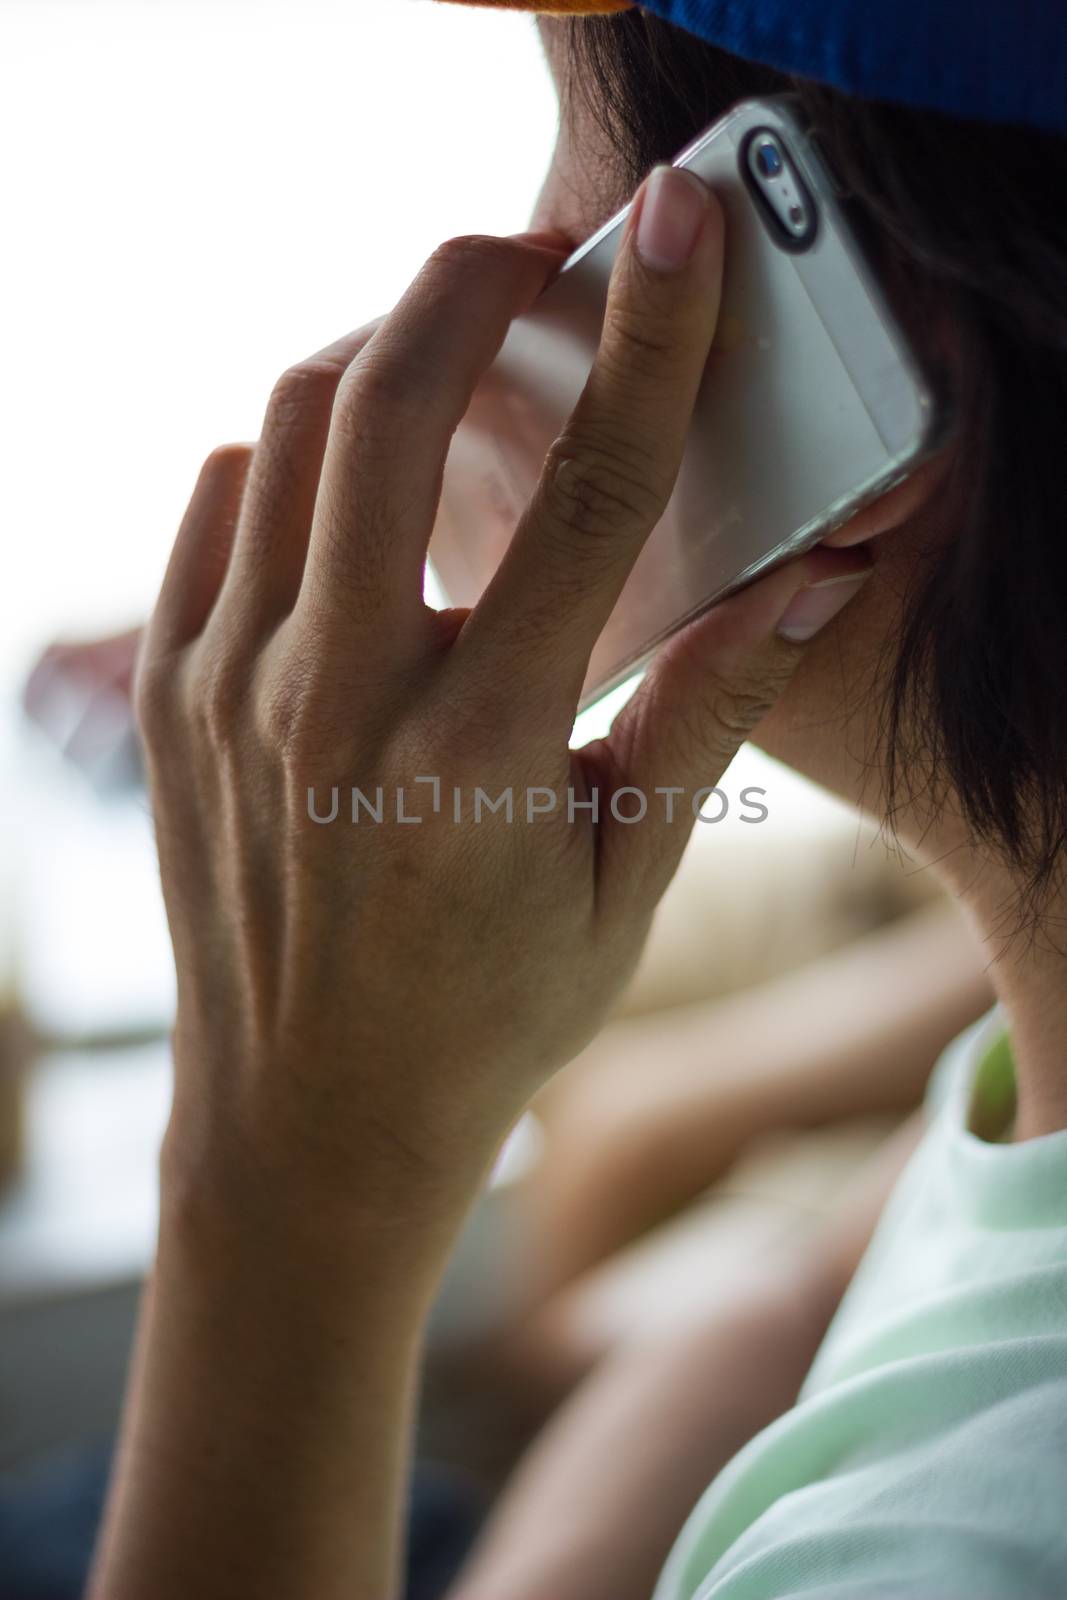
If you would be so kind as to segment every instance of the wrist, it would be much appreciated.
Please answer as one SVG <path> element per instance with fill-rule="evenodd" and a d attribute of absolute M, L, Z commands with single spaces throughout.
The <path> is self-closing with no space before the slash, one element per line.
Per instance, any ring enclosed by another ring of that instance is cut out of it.
<path fill-rule="evenodd" d="M 204 1016 L 189 1017 L 189 1006 L 180 1006 L 175 1035 L 175 1092 L 166 1144 L 164 1177 L 177 1193 L 207 1186 L 221 1197 L 236 1192 L 243 1210 L 252 1197 L 278 1201 L 283 1211 L 298 1204 L 343 1223 L 353 1214 L 418 1230 L 458 1225 L 486 1176 L 517 1106 L 480 1105 L 478 1096 L 448 1090 L 447 1062 L 442 1062 L 430 1089 L 420 1084 L 411 1060 L 402 1050 L 380 1051 L 338 1036 L 336 1028 L 303 1029 L 298 1049 L 277 1037 L 277 1028 L 252 1043 L 247 1038 L 228 1044 L 223 1031 Z"/>
<path fill-rule="evenodd" d="M 326 1286 L 341 1297 L 350 1289 L 365 1296 L 372 1280 L 383 1293 L 394 1275 L 417 1303 L 429 1302 L 478 1187 L 454 1181 L 447 1185 L 355 1148 L 346 1162 L 310 1160 L 300 1143 L 213 1127 L 209 1130 L 174 1113 L 169 1122 L 160 1157 L 160 1250 L 189 1272 L 229 1274 L 238 1261 L 242 1275 L 262 1274 Z"/>

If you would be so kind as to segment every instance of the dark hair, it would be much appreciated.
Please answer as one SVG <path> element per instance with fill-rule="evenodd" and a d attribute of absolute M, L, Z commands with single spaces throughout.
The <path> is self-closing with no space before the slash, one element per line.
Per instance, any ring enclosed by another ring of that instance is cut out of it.
<path fill-rule="evenodd" d="M 948 313 L 953 331 L 953 405 L 957 420 L 956 443 L 942 487 L 957 535 L 925 568 L 886 666 L 886 769 L 883 778 L 889 816 L 913 792 L 912 773 L 934 774 L 934 806 L 953 788 L 976 835 L 1025 873 L 1033 909 L 1062 871 L 1067 826 L 1067 141 L 1048 133 L 965 121 L 934 112 L 867 101 L 733 57 L 637 10 L 572 24 L 572 81 L 611 138 L 634 184 L 740 98 L 788 90 L 798 94 L 821 147 L 890 272 L 906 290 L 909 324 L 920 340 L 935 341 Z"/>

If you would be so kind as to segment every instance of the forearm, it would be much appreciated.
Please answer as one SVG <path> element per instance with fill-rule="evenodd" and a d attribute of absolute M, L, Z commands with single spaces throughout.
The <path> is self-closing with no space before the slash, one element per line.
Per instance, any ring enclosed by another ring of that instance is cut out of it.
<path fill-rule="evenodd" d="M 625 1349 L 603 1362 L 550 1423 L 520 1465 L 450 1600 L 646 1600 L 680 1527 L 701 1493 L 737 1450 L 792 1403 L 824 1331 L 832 1307 L 804 1293 L 799 1276 L 767 1277 L 754 1280 L 730 1308 L 697 1328 L 665 1341 Z"/>
<path fill-rule="evenodd" d="M 817 1125 L 843 1116 L 905 1110 L 917 1103 L 931 1067 L 945 1045 L 993 1001 L 984 958 L 954 905 L 939 901 L 793 973 L 713 1004 L 688 1009 L 672 1021 L 670 1064 L 657 1078 L 657 1092 L 676 1112 L 673 1170 L 686 1167 L 707 1137 L 701 1114 L 722 1118 L 724 1093 L 738 1124 L 752 1137 L 772 1127 Z"/>
<path fill-rule="evenodd" d="M 90 1593 L 97 1600 L 232 1600 L 335 1600 L 385 1600 L 398 1592 L 401 1519 L 423 1320 L 435 1281 L 437 1257 L 366 1219 L 342 1231 L 293 1216 L 266 1231 L 252 1207 L 245 1227 L 225 1215 L 176 1216 L 164 1205 L 157 1262 L 142 1315 L 118 1462 Z"/>
<path fill-rule="evenodd" d="M 934 1062 L 951 1039 L 993 1002 L 987 960 L 954 904 L 941 899 L 768 986 L 739 1001 L 736 1013 L 723 1025 L 752 1041 L 755 1069 L 747 1083 L 752 1117 L 758 1126 L 812 1126 L 844 1116 L 907 1110 L 918 1102 Z"/>
<path fill-rule="evenodd" d="M 607 1029 L 546 1091 L 539 1108 L 548 1131 L 547 1157 L 530 1191 L 529 1299 L 539 1304 L 705 1190 L 749 1144 L 772 1129 L 813 1127 L 851 1116 L 903 1112 L 918 1102 L 931 1067 L 946 1044 L 992 1001 L 984 959 L 953 904 L 941 901 L 808 966 L 742 994 L 681 1010 L 624 1020 Z"/>
<path fill-rule="evenodd" d="M 841 1298 L 863 1254 L 890 1190 L 921 1135 L 921 1118 L 914 1116 L 895 1133 L 847 1189 L 833 1218 L 812 1237 L 758 1263 L 724 1306 L 672 1338 L 622 1347 L 598 1365 L 539 1437 L 510 1482 L 450 1600 L 648 1600 L 656 1576 L 693 1504 L 740 1447 L 791 1405 Z"/>

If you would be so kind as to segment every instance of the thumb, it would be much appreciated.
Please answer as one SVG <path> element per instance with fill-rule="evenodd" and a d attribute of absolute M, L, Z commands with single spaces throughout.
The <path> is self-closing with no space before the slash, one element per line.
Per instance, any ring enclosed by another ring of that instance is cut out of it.
<path fill-rule="evenodd" d="M 806 645 L 852 599 L 870 573 L 870 558 L 863 546 L 837 551 L 819 547 L 788 563 L 713 608 L 669 641 L 616 721 L 608 739 L 594 754 L 595 765 L 611 772 L 613 789 L 630 785 L 649 801 L 641 827 L 619 821 L 613 811 L 607 818 L 602 845 L 605 876 L 621 873 L 620 881 L 647 882 L 654 892 L 662 892 L 677 866 L 695 821 L 693 795 L 718 783 L 740 747 L 782 694 L 803 656 Z M 663 791 L 676 790 L 672 806 Z"/>

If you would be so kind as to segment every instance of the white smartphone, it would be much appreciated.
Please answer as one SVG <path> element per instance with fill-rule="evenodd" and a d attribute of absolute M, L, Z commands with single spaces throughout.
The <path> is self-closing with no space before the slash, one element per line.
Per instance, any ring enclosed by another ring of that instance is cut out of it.
<path fill-rule="evenodd" d="M 673 164 L 689 168 L 713 188 L 726 213 L 724 280 L 719 324 L 696 404 L 677 483 L 667 510 L 646 542 L 592 655 L 581 704 L 585 708 L 644 665 L 660 643 L 698 614 L 772 565 L 809 547 L 903 477 L 941 444 L 946 430 L 946 409 L 892 311 L 792 96 L 742 102 L 682 152 Z M 472 607 L 490 580 L 538 481 L 548 448 L 560 434 L 590 372 L 602 329 L 608 282 L 629 205 L 573 254 L 531 308 L 514 322 L 497 359 L 480 384 L 450 449 L 428 559 L 447 604 Z"/>

